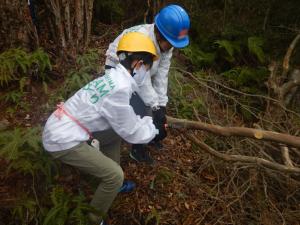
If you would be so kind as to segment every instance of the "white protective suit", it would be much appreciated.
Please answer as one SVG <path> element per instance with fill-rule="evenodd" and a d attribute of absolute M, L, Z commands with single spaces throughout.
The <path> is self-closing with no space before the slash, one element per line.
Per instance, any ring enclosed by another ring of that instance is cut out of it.
<path fill-rule="evenodd" d="M 154 62 L 150 72 L 151 77 L 146 75 L 142 85 L 140 85 L 138 93 L 143 100 L 146 105 L 151 107 L 158 106 L 166 106 L 168 99 L 167 93 L 168 83 L 168 75 L 173 49 L 172 47 L 169 51 L 163 53 L 160 50 L 159 45 L 156 39 L 154 31 L 154 24 L 145 24 L 132 27 L 125 30 L 110 44 L 108 49 L 106 52 L 106 56 L 107 56 L 105 64 L 113 67 L 119 62 L 118 58 L 116 54 L 118 44 L 121 37 L 125 34 L 129 32 L 139 32 L 145 34 L 151 38 L 155 45 L 158 56 L 159 54 L 159 59 Z"/>
<path fill-rule="evenodd" d="M 133 109 L 129 104 L 130 99 L 133 92 L 137 91 L 138 87 L 136 83 L 127 70 L 119 63 L 115 68 L 112 69 L 103 76 L 92 81 L 82 88 L 64 103 L 64 109 L 75 118 L 91 132 L 107 130 L 112 128 L 117 134 L 125 140 L 131 143 L 138 144 L 148 143 L 154 138 L 158 131 L 153 124 L 151 117 L 146 116 L 142 118 L 134 113 Z M 54 112 L 48 119 L 43 132 L 43 145 L 46 150 L 51 152 L 65 150 L 73 147 L 84 141 L 89 139 L 89 134 L 70 118 L 65 114 L 59 119 Z"/>

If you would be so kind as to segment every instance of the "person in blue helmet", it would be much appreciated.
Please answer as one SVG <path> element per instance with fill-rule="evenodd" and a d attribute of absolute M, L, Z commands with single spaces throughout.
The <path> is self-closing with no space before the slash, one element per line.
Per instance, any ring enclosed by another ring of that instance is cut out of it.
<path fill-rule="evenodd" d="M 138 80 L 139 90 L 131 99 L 130 102 L 136 113 L 141 116 L 152 116 L 154 121 L 165 124 L 166 122 L 166 107 L 168 100 L 167 92 L 168 82 L 168 74 L 170 66 L 172 54 L 174 48 L 185 48 L 189 43 L 189 38 L 188 33 L 190 26 L 190 20 L 188 14 L 181 6 L 172 4 L 162 8 L 156 16 L 153 24 L 145 24 L 132 27 L 125 30 L 110 44 L 106 54 L 105 70 L 108 70 L 115 67 L 119 60 L 116 53 L 118 44 L 123 35 L 132 32 L 139 32 L 145 34 L 151 38 L 155 45 L 159 58 L 158 60 L 154 62 L 150 72 L 149 70 L 150 76 L 144 76 L 144 79 Z M 139 162 L 145 162 L 152 165 L 153 161 L 145 145 L 137 144 L 132 146 L 130 157 Z M 154 145 L 158 148 L 162 148 L 161 142 L 155 142 Z"/>

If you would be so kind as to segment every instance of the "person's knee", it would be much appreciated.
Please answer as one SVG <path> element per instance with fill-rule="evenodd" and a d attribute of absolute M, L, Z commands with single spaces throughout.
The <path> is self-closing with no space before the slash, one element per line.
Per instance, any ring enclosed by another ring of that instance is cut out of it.
<path fill-rule="evenodd" d="M 114 182 L 120 187 L 122 186 L 124 179 L 124 174 L 122 169 L 120 168 L 122 167 L 118 167 L 119 169 L 115 171 L 115 173 Z"/>
<path fill-rule="evenodd" d="M 116 188 L 120 188 L 122 186 L 124 179 L 124 175 L 123 171 L 120 166 L 116 167 L 111 171 L 111 172 L 109 176 L 106 180 L 106 184 L 107 183 L 115 187 Z"/>

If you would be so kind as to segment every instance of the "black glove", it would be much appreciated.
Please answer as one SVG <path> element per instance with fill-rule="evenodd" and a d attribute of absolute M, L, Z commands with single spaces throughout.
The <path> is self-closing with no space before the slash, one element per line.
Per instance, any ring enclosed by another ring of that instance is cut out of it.
<path fill-rule="evenodd" d="M 157 130 L 158 128 L 159 132 L 155 137 L 153 140 L 155 142 L 161 141 L 162 140 L 167 136 L 167 132 L 165 127 L 165 123 L 161 123 L 155 122 L 153 121 L 154 124 Z"/>
<path fill-rule="evenodd" d="M 160 107 L 157 109 L 153 109 L 152 111 L 153 115 L 153 119 L 154 123 L 157 123 L 166 124 L 166 107 L 162 106 L 158 106 Z"/>
<path fill-rule="evenodd" d="M 158 109 L 154 109 L 152 110 L 153 116 L 153 122 L 155 126 L 159 131 L 159 132 L 153 140 L 155 142 L 157 142 L 163 140 L 167 135 L 167 134 L 165 126 L 166 122 L 167 122 L 166 117 L 166 107 L 161 106 L 160 105 Z"/>
<path fill-rule="evenodd" d="M 153 123 L 156 128 L 159 132 L 155 137 L 153 140 L 154 142 L 158 142 L 166 138 L 167 137 L 166 122 L 167 124 L 166 111 L 166 107 L 162 106 L 161 105 L 158 109 L 154 109 L 152 110 L 153 118 Z"/>

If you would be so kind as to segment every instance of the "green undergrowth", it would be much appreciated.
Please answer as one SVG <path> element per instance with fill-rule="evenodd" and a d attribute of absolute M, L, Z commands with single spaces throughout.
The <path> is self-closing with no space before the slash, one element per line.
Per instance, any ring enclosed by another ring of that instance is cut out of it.
<path fill-rule="evenodd" d="M 4 177 L 8 178 L 12 176 L 24 176 L 25 186 L 16 185 L 16 193 L 9 193 L 16 196 L 13 204 L 6 208 L 6 214 L 0 213 L 0 220 L 8 216 L 12 219 L 10 224 L 37 224 L 48 225 L 79 224 L 83 225 L 88 224 L 87 212 L 99 213 L 89 205 L 85 195 L 80 189 L 74 192 L 61 185 L 57 179 L 61 175 L 63 167 L 60 163 L 50 157 L 43 148 L 42 143 L 42 127 L 38 126 L 28 127 L 16 127 L 0 131 L 0 158 L 6 163 Z M 10 90 L 0 97 L 8 104 L 12 104 L 14 107 L 9 107 L 5 110 L 11 118 L 21 109 L 24 111 L 31 109 L 31 103 L 23 100 L 25 96 L 31 94 L 22 83 L 23 78 L 32 79 L 32 66 L 36 67 L 39 72 L 41 80 L 46 83 L 45 86 L 54 85 L 55 81 L 47 77 L 47 70 L 51 69 L 51 64 L 45 53 L 41 50 L 31 53 L 27 53 L 22 50 L 14 49 L 2 55 L 10 64 L 6 66 L 6 75 L 1 77 L 0 85 Z M 77 57 L 74 67 L 70 69 L 66 75 L 63 83 L 59 85 L 51 92 L 44 92 L 48 97 L 48 102 L 40 106 L 46 114 L 53 111 L 54 107 L 58 102 L 66 99 L 95 77 L 99 68 L 99 55 L 95 49 L 91 49 L 84 54 Z M 13 85 L 15 81 L 20 85 Z M 10 185 L 8 182 L 3 185 Z"/>

